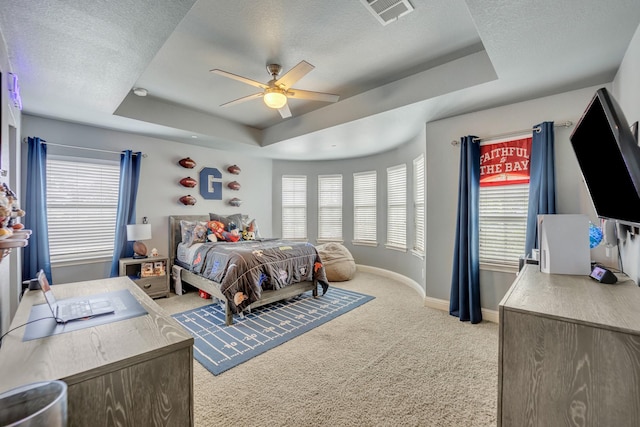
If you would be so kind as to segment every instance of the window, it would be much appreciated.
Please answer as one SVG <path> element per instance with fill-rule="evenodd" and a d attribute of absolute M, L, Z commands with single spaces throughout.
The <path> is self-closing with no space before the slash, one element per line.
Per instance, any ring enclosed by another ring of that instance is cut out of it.
<path fill-rule="evenodd" d="M 320 175 L 318 178 L 318 241 L 342 241 L 342 175 Z"/>
<path fill-rule="evenodd" d="M 306 227 L 307 219 L 307 180 L 306 176 L 292 176 L 282 175 L 282 237 L 286 239 L 299 239 L 303 240 L 307 238 L 307 231 Z"/>
<path fill-rule="evenodd" d="M 528 206 L 529 178 L 529 160 L 531 145 L 531 136 L 512 140 L 481 145 L 479 208 L 479 226 L 480 264 L 486 268 L 517 268 L 520 255 L 524 255 Z"/>
<path fill-rule="evenodd" d="M 47 214 L 50 254 L 52 264 L 63 262 L 93 260 L 109 258 L 113 256 L 116 215 L 118 201 L 120 165 L 118 161 L 105 161 L 94 159 L 72 158 L 67 157 L 61 158 L 49 155 L 47 159 Z"/>
<path fill-rule="evenodd" d="M 392 248 L 406 250 L 406 229 L 407 187 L 406 164 L 387 168 L 387 241 L 386 246 Z"/>
<path fill-rule="evenodd" d="M 415 254 L 422 256 L 425 254 L 425 170 L 425 166 L 424 155 L 421 155 L 413 161 L 414 201 L 414 239 L 413 250 Z"/>
<path fill-rule="evenodd" d="M 377 244 L 377 175 L 376 171 L 353 173 L 354 183 L 353 193 L 354 209 L 354 244 L 365 244 L 373 245 Z"/>

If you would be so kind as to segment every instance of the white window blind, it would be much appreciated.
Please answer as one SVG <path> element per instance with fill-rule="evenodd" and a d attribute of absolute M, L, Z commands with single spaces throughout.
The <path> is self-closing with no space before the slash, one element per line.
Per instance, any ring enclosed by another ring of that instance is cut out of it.
<path fill-rule="evenodd" d="M 353 174 L 354 182 L 353 194 L 354 210 L 354 243 L 369 244 L 373 244 L 377 243 L 377 175 L 376 171 L 367 171 Z"/>
<path fill-rule="evenodd" d="M 414 241 L 413 250 L 420 255 L 424 255 L 425 251 L 425 166 L 424 155 L 421 155 L 413 161 L 414 185 Z"/>
<path fill-rule="evenodd" d="M 320 175 L 318 178 L 318 241 L 342 241 L 342 175 Z"/>
<path fill-rule="evenodd" d="M 50 255 L 52 264 L 63 262 L 109 258 L 113 256 L 116 215 L 119 187 L 119 163 L 112 161 L 60 158 L 50 155 L 47 159 L 46 183 L 47 187 L 47 214 Z"/>
<path fill-rule="evenodd" d="M 480 260 L 481 264 L 497 266 L 518 267 L 519 257 L 524 254 L 525 247 L 529 184 L 514 184 L 516 185 L 493 186 L 480 187 L 479 200 L 480 216 L 479 229 Z"/>
<path fill-rule="evenodd" d="M 388 212 L 387 217 L 387 246 L 393 248 L 406 250 L 406 231 L 407 187 L 406 164 L 387 168 L 387 208 Z"/>
<path fill-rule="evenodd" d="M 307 221 L 307 176 L 300 176 L 282 175 L 282 237 L 286 239 L 307 239 L 307 231 L 306 227 Z"/>

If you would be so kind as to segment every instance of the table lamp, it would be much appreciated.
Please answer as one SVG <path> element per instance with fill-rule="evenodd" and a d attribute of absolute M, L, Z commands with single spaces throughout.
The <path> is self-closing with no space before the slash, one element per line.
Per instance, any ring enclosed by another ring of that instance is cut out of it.
<path fill-rule="evenodd" d="M 127 225 L 127 241 L 134 241 L 133 248 L 134 252 L 133 259 L 147 258 L 147 249 L 146 245 L 141 240 L 148 240 L 152 238 L 151 225 L 147 223 L 147 218 L 144 216 L 142 224 L 133 224 Z"/>

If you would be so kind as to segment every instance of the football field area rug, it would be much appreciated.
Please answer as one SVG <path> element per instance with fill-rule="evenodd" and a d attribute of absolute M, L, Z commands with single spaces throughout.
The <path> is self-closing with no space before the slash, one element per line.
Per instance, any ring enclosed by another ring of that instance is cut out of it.
<path fill-rule="evenodd" d="M 224 309 L 216 303 L 172 315 L 194 338 L 194 358 L 213 374 L 217 375 L 335 318 L 375 298 L 367 295 L 330 286 L 325 295 L 313 299 L 310 291 L 293 298 L 260 307 L 243 316 L 234 315 L 234 325 L 226 326 L 225 321 Z"/>

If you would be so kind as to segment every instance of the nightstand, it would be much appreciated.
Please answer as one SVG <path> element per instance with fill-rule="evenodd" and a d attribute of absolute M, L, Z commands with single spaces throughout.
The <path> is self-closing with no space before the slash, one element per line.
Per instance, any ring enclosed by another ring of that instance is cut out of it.
<path fill-rule="evenodd" d="M 156 256 L 152 257 L 142 258 L 137 259 L 133 258 L 123 258 L 119 260 L 119 276 L 127 276 L 141 288 L 150 298 L 167 297 L 170 291 L 170 276 L 167 270 L 169 263 L 168 257 Z"/>

